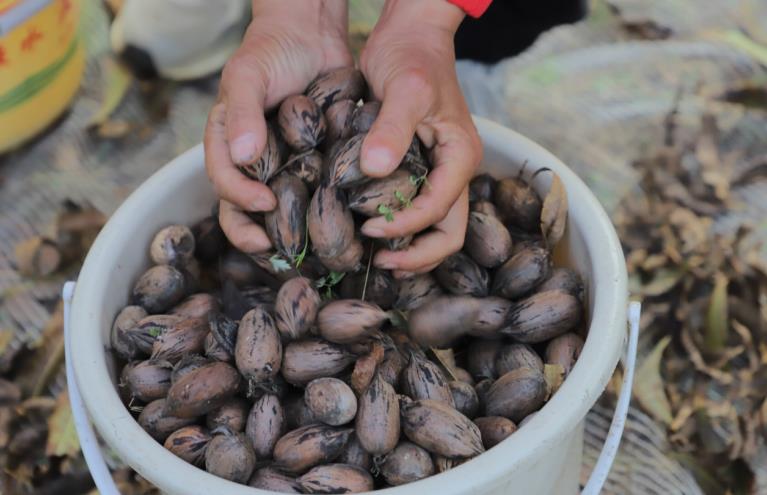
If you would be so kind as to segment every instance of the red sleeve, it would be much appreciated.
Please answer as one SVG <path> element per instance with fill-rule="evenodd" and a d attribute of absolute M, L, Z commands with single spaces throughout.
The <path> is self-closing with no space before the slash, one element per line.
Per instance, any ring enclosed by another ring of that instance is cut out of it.
<path fill-rule="evenodd" d="M 481 16 L 485 12 L 493 0 L 447 0 L 451 3 L 462 9 L 466 14 L 472 17 L 477 18 Z"/>

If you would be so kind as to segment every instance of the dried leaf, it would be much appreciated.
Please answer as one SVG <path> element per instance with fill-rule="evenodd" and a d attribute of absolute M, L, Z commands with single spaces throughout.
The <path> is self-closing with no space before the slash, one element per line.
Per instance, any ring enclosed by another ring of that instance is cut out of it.
<path fill-rule="evenodd" d="M 547 396 L 550 397 L 555 393 L 562 384 L 564 380 L 564 367 L 560 364 L 544 364 L 544 377 L 546 384 L 547 392 Z"/>
<path fill-rule="evenodd" d="M 658 342 L 654 348 L 638 367 L 634 387 L 634 394 L 641 405 L 651 416 L 667 425 L 673 421 L 670 405 L 664 387 L 663 380 L 660 374 L 660 365 L 664 351 L 671 341 L 671 336 L 666 336 Z"/>
<path fill-rule="evenodd" d="M 541 228 L 543 235 L 549 246 L 555 246 L 563 236 L 567 222 L 568 204 L 566 191 L 558 175 L 554 174 L 549 191 L 544 199 L 541 214 Z"/>
<path fill-rule="evenodd" d="M 56 402 L 56 407 L 48 421 L 48 438 L 46 446 L 46 454 L 50 456 L 61 456 L 72 457 L 78 455 L 80 451 L 79 441 L 75 427 L 69 400 L 68 393 L 64 390 L 59 396 Z"/>
<path fill-rule="evenodd" d="M 452 381 L 458 380 L 455 371 L 455 359 L 452 349 L 443 349 L 429 348 L 429 352 L 433 355 L 436 361 Z"/>
<path fill-rule="evenodd" d="M 729 281 L 726 275 L 720 272 L 715 275 L 714 287 L 709 302 L 706 319 L 705 328 L 704 349 L 707 353 L 714 354 L 722 352 L 727 341 L 728 323 L 728 312 L 727 289 Z"/>
<path fill-rule="evenodd" d="M 91 118 L 86 126 L 89 128 L 104 125 L 123 99 L 127 92 L 133 80 L 132 74 L 128 68 L 117 62 L 112 56 L 104 59 L 102 64 L 103 84 L 103 96 L 98 109 Z"/>
<path fill-rule="evenodd" d="M 676 286 L 685 274 L 684 270 L 680 268 L 666 268 L 658 270 L 654 273 L 652 279 L 641 287 L 641 294 L 645 296 L 659 296 L 664 294 Z"/>

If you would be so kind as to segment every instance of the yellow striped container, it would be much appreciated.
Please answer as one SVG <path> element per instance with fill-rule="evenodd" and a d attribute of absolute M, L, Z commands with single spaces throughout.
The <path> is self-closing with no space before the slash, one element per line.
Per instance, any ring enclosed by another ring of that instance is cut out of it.
<path fill-rule="evenodd" d="M 80 85 L 85 64 L 85 55 L 78 36 L 78 27 L 80 0 L 0 0 L 0 154 L 20 145 L 42 131 L 56 119 L 69 105 Z"/>

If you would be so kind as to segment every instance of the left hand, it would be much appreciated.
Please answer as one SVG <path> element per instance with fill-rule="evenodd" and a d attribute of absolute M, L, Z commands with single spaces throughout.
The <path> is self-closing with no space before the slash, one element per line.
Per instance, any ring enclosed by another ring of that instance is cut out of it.
<path fill-rule="evenodd" d="M 468 185 L 481 159 L 482 145 L 457 80 L 453 37 L 465 13 L 445 0 L 387 0 L 386 6 L 361 55 L 361 68 L 374 94 L 382 103 L 380 112 L 363 144 L 361 166 L 364 173 L 374 177 L 386 177 L 398 167 L 416 133 L 431 153 L 432 170 L 411 206 L 395 212 L 393 222 L 381 217 L 370 218 L 362 227 L 363 234 L 376 238 L 394 238 L 417 233 L 432 228 L 416 237 L 410 247 L 401 251 L 380 250 L 375 257 L 376 267 L 393 270 L 396 277 L 432 270 L 445 258 L 462 248 L 468 219 Z"/>

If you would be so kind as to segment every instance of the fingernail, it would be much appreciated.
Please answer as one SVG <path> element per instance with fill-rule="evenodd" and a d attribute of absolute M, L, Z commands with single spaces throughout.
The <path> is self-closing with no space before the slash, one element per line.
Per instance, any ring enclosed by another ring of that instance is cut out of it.
<path fill-rule="evenodd" d="M 276 205 L 274 201 L 270 198 L 257 198 L 253 203 L 253 209 L 257 211 L 270 211 L 274 209 Z"/>
<path fill-rule="evenodd" d="M 365 235 L 369 237 L 375 237 L 373 238 L 383 237 L 385 233 L 382 229 L 374 227 L 370 227 L 365 225 L 362 225 L 361 232 Z"/>
<path fill-rule="evenodd" d="M 368 173 L 377 174 L 382 174 L 387 172 L 391 166 L 393 159 L 392 155 L 387 148 L 374 148 L 366 153 L 364 163 L 364 168 Z"/>
<path fill-rule="evenodd" d="M 256 135 L 253 133 L 246 133 L 233 140 L 230 145 L 230 152 L 232 160 L 236 164 L 245 164 L 253 162 L 256 157 Z"/>

